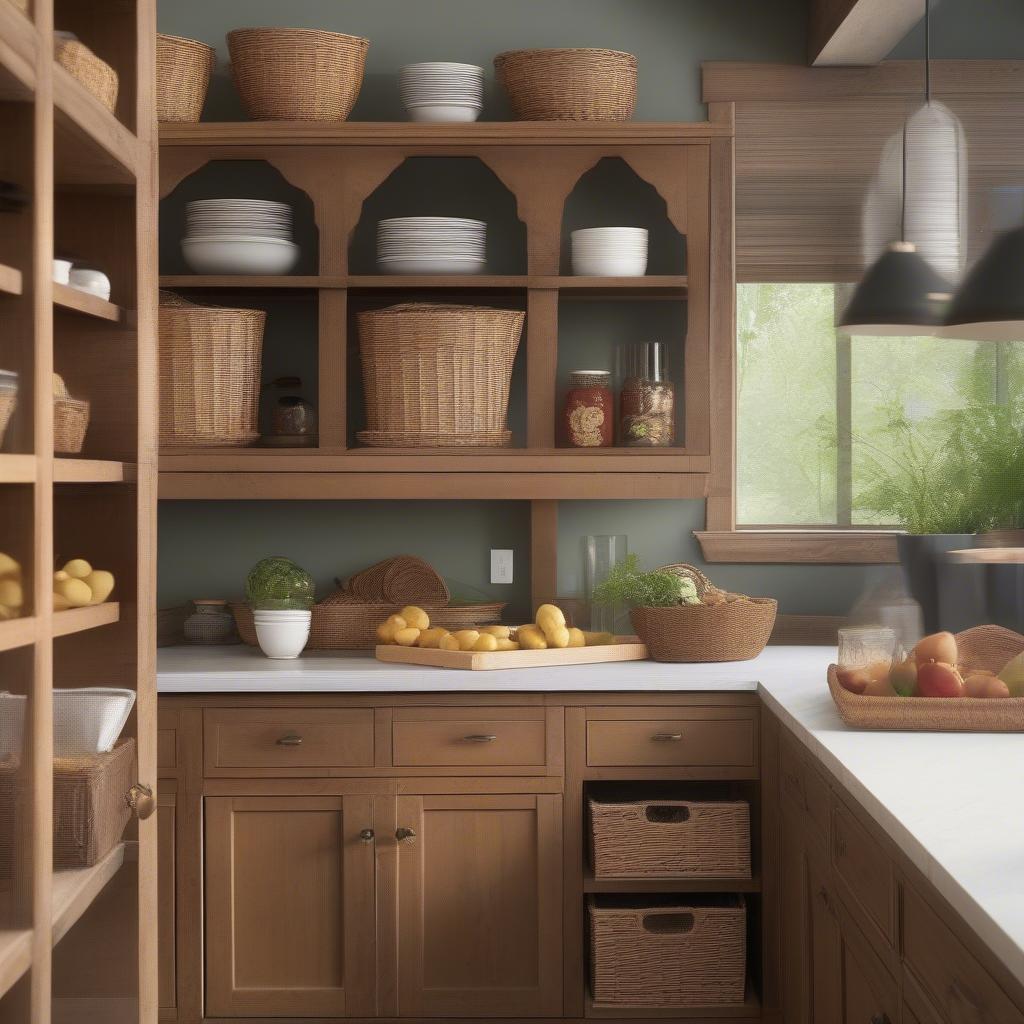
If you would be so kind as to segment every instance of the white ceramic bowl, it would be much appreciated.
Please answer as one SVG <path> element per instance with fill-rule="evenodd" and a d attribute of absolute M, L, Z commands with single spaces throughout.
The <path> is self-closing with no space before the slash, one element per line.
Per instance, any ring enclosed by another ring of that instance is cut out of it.
<path fill-rule="evenodd" d="M 457 123 L 474 122 L 478 119 L 482 109 L 481 105 L 442 103 L 435 104 L 408 104 L 407 109 L 411 120 L 417 122 Z"/>
<path fill-rule="evenodd" d="M 574 253 L 572 260 L 572 266 L 573 274 L 577 276 L 612 277 L 624 277 L 645 276 L 647 267 L 647 255 L 606 257 L 596 256 L 578 256 Z"/>
<path fill-rule="evenodd" d="M 193 272 L 203 274 L 232 274 L 277 275 L 288 273 L 294 266 L 299 256 L 299 247 L 294 243 L 283 239 L 236 236 L 210 238 L 196 237 L 183 238 L 181 244 L 185 261 Z"/>
<path fill-rule="evenodd" d="M 109 300 L 111 292 L 111 283 L 107 275 L 98 270 L 86 268 L 73 268 L 70 273 L 69 280 L 70 286 L 76 289 L 96 296 L 105 300 Z"/>
<path fill-rule="evenodd" d="M 311 625 L 312 611 L 306 611 L 301 618 L 286 620 L 265 620 L 255 619 L 255 629 L 261 650 L 268 658 L 281 660 L 298 658 L 308 641 Z"/>
<path fill-rule="evenodd" d="M 53 282 L 66 285 L 69 283 L 69 278 L 72 262 L 68 260 L 60 259 L 53 259 Z"/>
<path fill-rule="evenodd" d="M 127 689 L 100 687 L 53 689 L 54 756 L 62 757 L 109 752 L 122 731 L 135 701 L 135 691 Z"/>
<path fill-rule="evenodd" d="M 463 260 L 436 258 L 422 258 L 424 259 L 378 260 L 380 272 L 389 274 L 434 275 L 476 274 L 482 273 L 486 266 L 486 261 L 481 259 Z"/>
<path fill-rule="evenodd" d="M 629 227 L 596 227 L 576 230 L 571 233 L 572 240 L 588 241 L 597 239 L 609 241 L 621 241 L 642 239 L 645 243 L 648 237 L 648 230 L 643 228 Z"/>

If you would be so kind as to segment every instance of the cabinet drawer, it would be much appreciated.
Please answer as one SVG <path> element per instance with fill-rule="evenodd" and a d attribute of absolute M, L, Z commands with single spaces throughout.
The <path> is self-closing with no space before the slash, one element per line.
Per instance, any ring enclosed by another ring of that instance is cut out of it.
<path fill-rule="evenodd" d="M 392 725 L 392 762 L 395 767 L 520 767 L 543 769 L 549 760 L 547 719 L 544 708 L 509 709 L 505 708 L 410 708 L 395 710 Z"/>
<path fill-rule="evenodd" d="M 895 881 L 892 865 L 884 849 L 878 844 L 845 806 L 835 800 L 832 809 L 831 860 L 837 875 L 853 899 L 855 914 L 863 915 L 879 930 L 890 945 L 894 945 Z"/>
<path fill-rule="evenodd" d="M 218 769 L 240 769 L 281 770 L 357 767 L 372 767 L 374 762 L 373 712 L 369 709 L 312 708 L 308 709 L 254 709 L 212 710 L 204 712 L 205 771 L 216 773 Z"/>
<path fill-rule="evenodd" d="M 784 736 L 780 745 L 780 774 L 782 798 L 823 841 L 827 840 L 829 823 L 830 794 L 827 784 L 809 764 L 797 740 Z"/>
<path fill-rule="evenodd" d="M 1022 1024 L 1024 1017 L 995 980 L 975 959 L 913 888 L 904 886 L 903 940 L 905 962 L 942 1015 L 949 1021 L 969 1021 L 973 1024 Z"/>
<path fill-rule="evenodd" d="M 587 720 L 587 765 L 602 767 L 720 766 L 752 768 L 756 765 L 756 723 L 754 718 L 715 718 L 686 713 L 666 713 L 664 709 L 651 709 L 651 716 Z"/>

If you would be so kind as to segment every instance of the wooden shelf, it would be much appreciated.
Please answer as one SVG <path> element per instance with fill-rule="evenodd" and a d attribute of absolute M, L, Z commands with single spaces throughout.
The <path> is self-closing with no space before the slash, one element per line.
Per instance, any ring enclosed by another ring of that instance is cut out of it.
<path fill-rule="evenodd" d="M 0 454 L 0 484 L 32 483 L 36 480 L 37 472 L 37 461 L 35 455 L 19 454 Z"/>
<path fill-rule="evenodd" d="M 118 602 L 105 602 L 101 604 L 59 611 L 53 614 L 53 637 L 60 637 L 96 628 L 119 621 L 120 606 Z"/>
<path fill-rule="evenodd" d="M 118 322 L 122 316 L 122 309 L 108 301 L 88 293 L 63 284 L 53 282 L 53 299 L 55 306 L 65 310 L 114 322 Z"/>
<path fill-rule="evenodd" d="M 37 624 L 35 618 L 31 616 L 26 616 L 18 618 L 0 621 L 0 651 L 4 651 L 14 649 L 32 644 L 35 640 Z"/>
<path fill-rule="evenodd" d="M 738 878 L 734 877 L 681 879 L 595 879 L 589 867 L 583 876 L 583 892 L 601 894 L 662 893 L 732 893 L 736 892 L 753 893 L 760 892 L 761 886 L 760 878 Z"/>
<path fill-rule="evenodd" d="M 524 275 L 488 275 L 480 274 L 448 275 L 434 275 L 373 274 L 369 275 L 350 275 L 347 280 L 349 288 L 367 291 L 424 290 L 438 289 L 507 291 L 524 290 L 529 286 L 529 278 Z"/>
<path fill-rule="evenodd" d="M 53 476 L 55 483 L 115 483 L 122 482 L 132 477 L 134 465 L 121 462 L 73 458 L 57 456 L 54 461 Z"/>
<path fill-rule="evenodd" d="M 744 1003 L 723 1006 L 655 1008 L 644 1007 L 608 1006 L 597 1004 L 588 994 L 585 1005 L 585 1014 L 586 1018 L 623 1020 L 636 1018 L 649 1019 L 697 1019 L 701 1020 L 713 1018 L 743 1019 L 760 1020 L 760 1001 L 749 987 Z"/>
<path fill-rule="evenodd" d="M 0 264 L 0 293 L 12 295 L 21 295 L 23 287 L 23 277 L 21 271 L 5 264 Z M 0 0 L 0 2 L 7 2 L 7 0 Z"/>
<path fill-rule="evenodd" d="M 0 0 L 0 101 L 26 101 L 32 97 L 35 84 L 35 56 L 37 37 L 34 26 L 24 13 L 17 9 L 7 0 Z"/>
<path fill-rule="evenodd" d="M 0 998 L 25 974 L 31 965 L 32 935 L 31 929 L 2 929 L 0 933 Z M 0 0 L 1 4 L 7 0 Z"/>
<path fill-rule="evenodd" d="M 121 867 L 126 857 L 126 843 L 122 842 L 117 845 L 100 861 L 92 867 L 77 869 L 62 869 L 54 871 L 52 885 L 52 941 L 55 946 L 75 924 Z"/>
<path fill-rule="evenodd" d="M 347 285 L 344 277 L 331 277 L 292 275 L 185 275 L 162 275 L 159 279 L 160 288 L 185 289 L 192 288 L 232 290 L 237 289 L 298 289 L 343 288 Z"/>

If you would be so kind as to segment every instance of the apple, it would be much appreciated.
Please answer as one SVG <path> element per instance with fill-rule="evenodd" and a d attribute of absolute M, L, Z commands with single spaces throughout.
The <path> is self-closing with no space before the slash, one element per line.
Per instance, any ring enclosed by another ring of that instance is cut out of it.
<path fill-rule="evenodd" d="M 998 678 L 1004 682 L 1008 688 L 1010 696 L 1019 697 L 1024 695 L 1024 651 L 1009 661 L 998 674 Z"/>
<path fill-rule="evenodd" d="M 900 696 L 912 696 L 916 690 L 918 667 L 912 656 L 893 666 L 890 675 L 890 683 L 896 694 Z"/>
<path fill-rule="evenodd" d="M 871 682 L 871 678 L 866 669 L 862 667 L 854 668 L 839 666 L 837 670 L 837 679 L 843 688 L 854 694 L 863 694 Z"/>
<path fill-rule="evenodd" d="M 992 673 L 984 671 L 976 671 L 969 674 L 964 681 L 964 688 L 965 696 L 980 698 L 998 698 L 1010 696 L 1010 691 L 1006 683 Z"/>
<path fill-rule="evenodd" d="M 949 632 L 940 632 L 923 637 L 914 647 L 913 656 L 918 666 L 931 661 L 952 666 L 957 664 L 958 654 L 956 640 L 953 634 Z"/>
<path fill-rule="evenodd" d="M 934 661 L 918 664 L 916 695 L 924 697 L 962 697 L 964 688 L 963 680 L 957 670 L 952 664 Z"/>

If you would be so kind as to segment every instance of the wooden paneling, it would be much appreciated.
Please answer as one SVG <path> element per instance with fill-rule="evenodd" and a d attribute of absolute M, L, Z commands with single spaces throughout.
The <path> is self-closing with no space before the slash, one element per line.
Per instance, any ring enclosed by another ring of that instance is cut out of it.
<path fill-rule="evenodd" d="M 719 530 L 695 531 L 705 561 L 714 563 L 855 564 L 893 564 L 898 562 L 895 532 L 827 530 L 742 529 L 733 531 Z"/>

